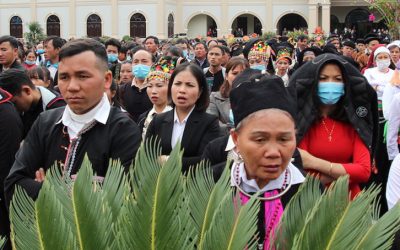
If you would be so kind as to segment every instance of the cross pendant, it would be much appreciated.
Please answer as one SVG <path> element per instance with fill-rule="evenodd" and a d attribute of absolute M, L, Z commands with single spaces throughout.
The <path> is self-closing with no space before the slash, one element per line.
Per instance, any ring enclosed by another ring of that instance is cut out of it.
<path fill-rule="evenodd" d="M 332 140 L 332 136 L 330 135 L 328 138 L 330 143 Z"/>

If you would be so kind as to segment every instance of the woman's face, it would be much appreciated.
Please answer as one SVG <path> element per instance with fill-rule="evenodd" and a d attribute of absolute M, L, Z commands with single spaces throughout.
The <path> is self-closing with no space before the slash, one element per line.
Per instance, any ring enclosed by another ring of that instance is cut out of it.
<path fill-rule="evenodd" d="M 319 82 L 321 83 L 326 82 L 332 82 L 343 83 L 343 77 L 341 71 L 341 70 L 338 65 L 334 64 L 328 64 L 324 66 L 320 72 L 319 78 Z"/>
<path fill-rule="evenodd" d="M 392 59 L 392 60 L 395 64 L 400 58 L 400 48 L 395 46 L 391 48 L 390 51 L 390 55 Z"/>
<path fill-rule="evenodd" d="M 237 65 L 237 66 L 232 68 L 228 73 L 226 77 L 226 78 L 230 85 L 232 85 L 232 84 L 234 80 L 237 76 L 239 74 L 244 70 L 244 66 L 242 65 Z"/>
<path fill-rule="evenodd" d="M 390 59 L 390 55 L 387 53 L 380 53 L 376 56 L 375 61 L 381 60 L 385 60 Z"/>
<path fill-rule="evenodd" d="M 166 106 L 168 101 L 168 85 L 166 81 L 164 81 L 157 79 L 155 79 L 148 82 L 146 91 L 149 98 L 153 104 L 153 105 L 160 106 Z"/>
<path fill-rule="evenodd" d="M 199 84 L 197 80 L 192 73 L 188 70 L 184 70 L 176 75 L 173 81 L 171 88 L 171 94 L 172 100 L 175 105 L 177 109 L 186 110 L 190 110 L 195 104 L 201 94 Z"/>
<path fill-rule="evenodd" d="M 265 63 L 262 59 L 262 57 L 254 55 L 250 56 L 249 55 L 248 62 L 249 60 L 249 64 L 250 66 L 261 65 L 265 65 Z"/>
<path fill-rule="evenodd" d="M 279 110 L 270 109 L 259 111 L 247 120 L 243 124 L 239 131 L 230 132 L 235 143 L 237 150 L 243 158 L 247 175 L 249 179 L 255 179 L 260 188 L 264 187 L 270 180 L 277 179 L 286 168 L 290 162 L 296 147 L 295 128 L 293 120 L 285 113 Z"/>
<path fill-rule="evenodd" d="M 120 83 L 131 83 L 133 79 L 132 69 L 132 65 L 128 63 L 125 63 L 121 65 L 120 78 Z"/>
<path fill-rule="evenodd" d="M 36 61 L 36 57 L 35 53 L 31 52 L 27 54 L 29 55 L 26 56 L 26 60 L 32 61 Z"/>
<path fill-rule="evenodd" d="M 286 71 L 289 67 L 289 62 L 285 59 L 281 59 L 283 60 L 279 60 L 276 65 L 278 70 L 279 71 Z"/>

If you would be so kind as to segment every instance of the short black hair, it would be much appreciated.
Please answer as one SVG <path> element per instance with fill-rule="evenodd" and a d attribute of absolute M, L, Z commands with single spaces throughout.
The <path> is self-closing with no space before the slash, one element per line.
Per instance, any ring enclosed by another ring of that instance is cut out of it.
<path fill-rule="evenodd" d="M 44 45 L 45 44 L 49 42 L 52 41 L 52 44 L 55 49 L 60 49 L 66 42 L 65 40 L 57 36 L 51 36 L 47 37 L 44 41 Z"/>
<path fill-rule="evenodd" d="M 109 38 L 105 43 L 105 49 L 106 47 L 106 50 L 109 45 L 117 47 L 118 52 L 122 51 L 121 50 L 121 45 L 120 41 L 114 38 Z"/>
<path fill-rule="evenodd" d="M 123 46 L 119 49 L 119 53 L 127 54 L 127 53 L 129 49 L 125 44 L 124 46 Z"/>
<path fill-rule="evenodd" d="M 195 110 L 200 112 L 204 112 L 207 110 L 209 103 L 209 94 L 208 87 L 205 76 L 202 69 L 197 65 L 195 64 L 185 62 L 185 63 L 178 65 L 172 74 L 168 85 L 168 97 L 173 108 L 176 105 L 172 102 L 171 91 L 172 85 L 176 76 L 180 73 L 187 70 L 188 71 L 195 77 L 198 83 L 199 87 L 200 95 L 195 104 Z"/>
<path fill-rule="evenodd" d="M 71 57 L 87 51 L 92 51 L 95 55 L 97 59 L 101 62 L 104 69 L 104 70 L 108 70 L 108 59 L 105 47 L 99 42 L 93 39 L 89 38 L 85 39 L 78 39 L 70 41 L 64 45 L 61 49 L 59 53 L 59 60 L 60 62 L 65 58 Z"/>
<path fill-rule="evenodd" d="M 227 42 L 225 40 L 221 39 L 217 39 L 217 42 L 222 44 L 223 46 L 227 46 Z"/>
<path fill-rule="evenodd" d="M 228 47 L 224 45 L 220 45 L 220 46 L 223 50 L 225 53 L 225 54 L 229 54 L 230 56 L 230 52 L 231 52 L 229 48 Z"/>
<path fill-rule="evenodd" d="M 219 48 L 221 50 L 221 54 L 224 55 L 225 55 L 225 49 L 220 45 L 216 45 L 214 46 L 210 49 Z"/>
<path fill-rule="evenodd" d="M 204 49 L 205 47 L 206 52 L 208 52 L 208 46 L 203 42 L 198 42 L 197 44 L 196 42 L 193 48 L 195 48 L 199 45 L 203 45 Z"/>
<path fill-rule="evenodd" d="M 179 57 L 183 57 L 182 52 L 183 51 L 179 48 L 175 46 L 170 46 L 167 50 L 172 56 Z"/>
<path fill-rule="evenodd" d="M 12 48 L 18 48 L 18 41 L 15 37 L 7 35 L 3 36 L 1 36 L 0 39 L 0 44 L 1 44 L 5 42 L 9 42 Z"/>
<path fill-rule="evenodd" d="M 145 38 L 144 42 L 145 44 L 148 39 L 153 39 L 155 43 L 155 44 L 159 45 L 160 44 L 159 39 L 155 36 L 149 36 Z"/>
<path fill-rule="evenodd" d="M 304 39 L 308 39 L 308 36 L 303 34 L 301 36 L 300 34 L 297 38 L 297 41 L 303 41 Z"/>
<path fill-rule="evenodd" d="M 176 40 L 175 44 L 187 44 L 189 47 L 189 43 L 188 40 L 183 38 L 180 38 Z"/>
<path fill-rule="evenodd" d="M 35 89 L 35 86 L 27 74 L 26 71 L 18 69 L 12 68 L 11 69 L 4 71 L 0 74 L 0 87 L 7 91 L 11 94 L 14 95 L 18 95 L 20 94 L 22 90 L 22 86 L 28 86 L 32 89 Z"/>

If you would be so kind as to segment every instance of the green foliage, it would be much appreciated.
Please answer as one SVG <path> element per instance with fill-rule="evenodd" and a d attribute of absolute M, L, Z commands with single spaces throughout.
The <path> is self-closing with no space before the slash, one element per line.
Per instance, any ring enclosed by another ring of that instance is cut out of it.
<path fill-rule="evenodd" d="M 46 36 L 44 33 L 43 29 L 39 23 L 35 21 L 34 22 L 28 23 L 28 29 L 29 31 L 24 33 L 24 36 L 26 40 L 26 42 L 30 44 L 31 45 L 35 45 L 46 38 Z"/>
<path fill-rule="evenodd" d="M 261 37 L 262 40 L 266 41 L 271 39 L 275 37 L 276 37 L 277 34 L 275 32 L 269 31 L 268 32 L 264 32 Z"/>
<path fill-rule="evenodd" d="M 376 11 L 381 15 L 385 22 L 389 30 L 391 37 L 392 35 L 392 40 L 395 40 L 400 39 L 400 2 L 397 0 L 365 0 L 369 5 L 370 9 Z"/>
<path fill-rule="evenodd" d="M 275 244 L 276 249 L 314 249 L 319 250 L 332 249 L 352 249 L 356 250 L 373 249 L 390 249 L 392 244 L 394 235 L 400 228 L 400 205 L 396 206 L 380 219 L 378 219 L 378 212 L 377 196 L 379 193 L 379 188 L 373 186 L 368 189 L 363 191 L 351 202 L 347 195 L 348 191 L 348 177 L 342 177 L 328 189 L 323 192 L 319 191 L 318 182 L 308 177 L 305 184 L 300 187 L 299 191 L 292 199 L 286 208 L 283 215 L 277 232 Z"/>
<path fill-rule="evenodd" d="M 122 41 L 127 42 L 125 43 L 133 41 L 133 38 L 128 35 L 126 35 L 122 37 Z"/>

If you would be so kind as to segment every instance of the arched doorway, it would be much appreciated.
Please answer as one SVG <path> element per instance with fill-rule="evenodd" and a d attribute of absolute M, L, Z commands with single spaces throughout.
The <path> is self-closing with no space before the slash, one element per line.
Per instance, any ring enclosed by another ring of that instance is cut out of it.
<path fill-rule="evenodd" d="M 211 16 L 204 14 L 200 14 L 191 18 L 189 22 L 188 21 L 187 32 L 187 36 L 189 37 L 206 36 L 216 37 L 217 35 L 217 26 L 215 21 Z"/>
<path fill-rule="evenodd" d="M 293 13 L 292 13 L 282 16 L 279 20 L 277 26 L 277 30 L 279 34 L 282 34 L 284 30 L 285 31 L 292 31 L 295 29 L 299 30 L 300 29 L 307 30 L 308 26 L 308 25 L 306 21 L 301 15 Z"/>
<path fill-rule="evenodd" d="M 89 16 L 87 20 L 87 36 L 90 37 L 101 37 L 102 35 L 102 23 L 101 19 L 98 15 L 94 14 L 93 14 Z"/>
<path fill-rule="evenodd" d="M 262 35 L 262 26 L 261 22 L 256 16 L 249 14 L 245 14 L 238 16 L 233 22 L 231 27 L 232 29 L 232 34 L 236 37 L 240 37 L 244 35 L 247 35 L 255 33 L 259 35 Z"/>
<path fill-rule="evenodd" d="M 55 15 L 52 15 L 48 17 L 46 23 L 46 31 L 48 36 L 56 36 L 60 37 L 60 22 L 59 18 Z"/>
<path fill-rule="evenodd" d="M 358 37 L 363 37 L 372 30 L 372 23 L 369 22 L 369 14 L 370 14 L 368 10 L 360 8 L 358 8 L 350 11 L 347 15 L 345 19 L 345 27 L 352 29 L 355 28 Z"/>
<path fill-rule="evenodd" d="M 330 31 L 333 32 L 336 30 L 334 29 L 341 30 L 341 25 L 337 16 L 333 15 L 331 15 L 330 18 Z"/>
<path fill-rule="evenodd" d="M 139 13 L 135 13 L 135 14 L 131 16 L 130 21 L 130 36 L 133 37 L 138 37 L 142 38 L 146 37 L 146 19 L 143 14 Z"/>
<path fill-rule="evenodd" d="M 174 18 L 172 14 L 169 14 L 168 19 L 168 37 L 171 38 L 173 37 L 174 33 Z"/>
<path fill-rule="evenodd" d="M 22 20 L 19 16 L 13 16 L 10 21 L 10 35 L 15 37 L 17 38 L 21 38 L 23 37 L 23 33 Z"/>

